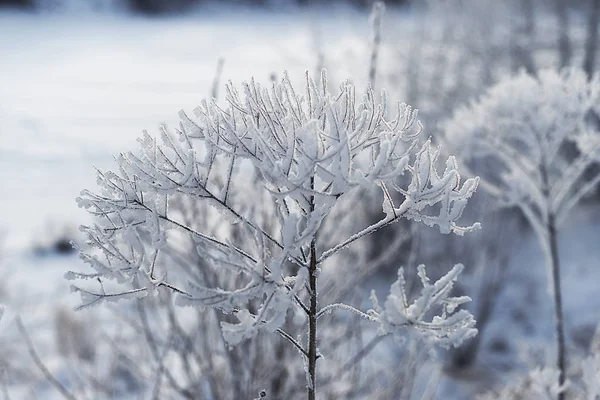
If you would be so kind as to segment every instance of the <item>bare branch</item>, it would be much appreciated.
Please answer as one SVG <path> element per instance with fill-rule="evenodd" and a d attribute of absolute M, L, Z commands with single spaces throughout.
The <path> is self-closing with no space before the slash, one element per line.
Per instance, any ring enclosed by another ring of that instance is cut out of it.
<path fill-rule="evenodd" d="M 30 355 L 33 360 L 38 368 L 42 373 L 46 379 L 65 399 L 70 400 L 78 400 L 59 380 L 54 377 L 40 358 L 20 317 L 18 315 L 15 319 L 18 328 L 27 346 Z"/>

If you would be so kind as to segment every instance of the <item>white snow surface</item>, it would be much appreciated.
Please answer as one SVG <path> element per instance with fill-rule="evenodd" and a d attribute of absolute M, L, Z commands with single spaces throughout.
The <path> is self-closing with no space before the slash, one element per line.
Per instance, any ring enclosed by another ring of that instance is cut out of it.
<path fill-rule="evenodd" d="M 221 10 L 210 8 L 190 16 L 152 19 L 122 15 L 67 14 L 33 15 L 0 10 L 0 166 L 0 177 L 5 195 L 0 197 L 0 226 L 11 232 L 12 242 L 38 227 L 49 217 L 71 220 L 79 223 L 86 213 L 73 209 L 73 200 L 82 188 L 95 186 L 93 164 L 103 169 L 112 166 L 112 155 L 135 147 L 135 140 L 144 128 L 156 134 L 160 123 L 172 125 L 178 121 L 177 113 L 181 108 L 191 112 L 210 93 L 219 57 L 225 60 L 219 91 L 222 96 L 226 79 L 239 83 L 252 77 L 266 83 L 274 73 L 279 79 L 283 71 L 288 70 L 291 76 L 302 79 L 304 71 L 315 71 L 313 27 L 319 25 L 338 50 L 367 47 L 368 21 L 365 15 L 342 7 L 318 16 L 312 12 L 296 10 L 290 13 Z M 336 71 L 335 79 L 352 78 L 347 71 Z"/>

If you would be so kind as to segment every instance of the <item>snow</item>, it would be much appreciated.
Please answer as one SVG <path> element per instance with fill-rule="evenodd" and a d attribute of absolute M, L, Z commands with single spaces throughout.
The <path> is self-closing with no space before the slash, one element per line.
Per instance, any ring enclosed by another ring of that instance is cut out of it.
<path fill-rule="evenodd" d="M 335 35 L 334 40 L 343 40 L 346 48 L 356 43 L 368 28 L 366 17 L 360 13 L 342 8 L 325 17 L 317 17 L 308 11 L 277 15 L 267 12 L 207 10 L 192 16 L 152 19 L 106 14 L 34 15 L 0 11 L 0 140 L 0 180 L 3 184 L 3 193 L 14 194 L 0 197 L 0 226 L 11 232 L 10 243 L 23 245 L 28 233 L 49 217 L 80 223 L 85 214 L 72 208 L 73 200 L 82 188 L 94 186 L 94 173 L 91 164 L 104 168 L 112 165 L 112 155 L 136 147 L 135 140 L 144 128 L 155 134 L 160 123 L 176 127 L 178 109 L 192 111 L 201 99 L 209 95 L 219 58 L 224 58 L 223 76 L 238 84 L 252 76 L 266 83 L 272 74 L 287 70 L 294 76 L 302 77 L 305 70 L 313 70 L 316 61 L 311 58 L 313 23 L 320 18 L 325 19 L 324 34 Z M 220 88 L 222 97 L 225 82 L 221 82 Z"/>

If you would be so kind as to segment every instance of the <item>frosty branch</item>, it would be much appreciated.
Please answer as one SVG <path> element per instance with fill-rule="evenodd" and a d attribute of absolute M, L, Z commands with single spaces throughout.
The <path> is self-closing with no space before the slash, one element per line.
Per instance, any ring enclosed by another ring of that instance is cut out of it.
<path fill-rule="evenodd" d="M 473 317 L 466 311 L 455 308 L 469 298 L 451 298 L 448 293 L 462 267 L 458 266 L 431 286 L 421 266 L 419 271 L 424 287 L 421 297 L 408 307 L 401 278 L 394 286 L 386 304 L 366 313 L 343 304 L 326 305 L 319 309 L 318 279 L 321 270 L 333 261 L 331 257 L 358 240 L 404 217 L 440 228 L 440 232 L 463 234 L 480 227 L 476 224 L 462 228 L 457 222 L 478 183 L 478 177 L 461 182 L 455 158 L 448 158 L 442 175 L 435 169 L 440 151 L 421 138 L 423 129 L 415 110 L 403 103 L 391 109 L 384 90 L 378 100 L 370 87 L 359 99 L 352 84 L 345 82 L 336 93 L 330 93 L 325 71 L 317 83 L 306 74 L 303 94 L 297 93 L 286 73 L 281 82 L 266 88 L 253 81 L 243 84 L 241 92 L 230 82 L 226 87 L 226 104 L 205 100 L 195 111 L 195 120 L 181 111 L 181 124 L 173 133 L 162 127 L 160 142 L 146 133 L 140 140 L 141 151 L 117 156 L 118 172 L 98 171 L 99 192 L 83 191 L 77 202 L 95 216 L 94 224 L 82 228 L 88 240 L 80 256 L 95 272 L 91 274 L 71 273 L 68 278 L 95 278 L 88 282 L 100 281 L 101 289 L 73 286 L 82 295 L 83 307 L 109 301 L 156 294 L 161 287 L 177 292 L 176 305 L 202 308 L 211 307 L 236 317 L 221 324 L 224 339 L 231 347 L 254 336 L 260 331 L 277 332 L 297 348 L 306 362 L 308 399 L 315 399 L 317 376 L 318 317 L 337 309 L 351 310 L 382 326 L 381 332 L 398 335 L 413 328 L 423 339 L 445 345 L 456 345 L 475 334 Z M 383 217 L 328 249 L 321 244 L 318 233 L 340 198 L 356 190 L 381 190 Z M 221 287 L 202 280 L 200 275 L 175 267 L 173 255 L 179 252 L 178 244 L 184 237 L 192 240 L 205 265 L 230 278 Z M 296 339 L 282 328 L 289 311 L 305 315 L 306 338 Z M 187 209 L 180 204 L 203 204 L 217 212 L 201 220 L 186 218 Z M 440 314 L 426 321 L 435 308 Z M 106 282 L 111 282 L 111 291 L 105 288 Z"/>

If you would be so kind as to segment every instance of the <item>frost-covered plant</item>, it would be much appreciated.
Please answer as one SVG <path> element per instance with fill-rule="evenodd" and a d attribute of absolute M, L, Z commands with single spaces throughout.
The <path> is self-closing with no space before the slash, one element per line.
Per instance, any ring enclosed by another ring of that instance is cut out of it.
<path fill-rule="evenodd" d="M 559 385 L 558 380 L 561 372 L 558 369 L 550 367 L 541 368 L 537 367 L 531 371 L 528 376 L 520 379 L 512 385 L 507 386 L 496 392 L 489 392 L 482 395 L 478 396 L 478 400 L 514 399 L 541 400 L 554 400 L 560 395 L 564 393 L 568 386 L 568 381 Z"/>
<path fill-rule="evenodd" d="M 600 397 L 600 354 L 593 354 L 582 362 L 582 378 L 581 376 L 582 383 L 585 389 L 585 400 L 595 400 Z"/>
<path fill-rule="evenodd" d="M 558 368 L 561 372 L 559 386 L 565 382 L 565 352 L 557 231 L 571 209 L 600 182 L 600 175 L 593 169 L 600 157 L 600 77 L 596 75 L 589 80 L 587 74 L 577 69 L 568 69 L 561 73 L 551 70 L 541 70 L 536 78 L 523 72 L 496 85 L 478 100 L 460 109 L 443 125 L 447 143 L 461 149 L 460 156 L 478 175 L 482 175 L 482 186 L 504 206 L 517 206 L 528 219 L 546 253 L 552 272 L 554 291 L 558 348 Z"/>
<path fill-rule="evenodd" d="M 381 323 L 379 334 L 393 334 L 397 340 L 404 340 L 407 332 L 423 339 L 433 345 L 439 345 L 446 348 L 460 345 L 465 339 L 473 337 L 477 331 L 473 328 L 465 330 L 465 326 L 474 326 L 473 316 L 466 310 L 455 311 L 458 306 L 471 300 L 468 296 L 452 297 L 448 296 L 458 276 L 463 269 L 462 264 L 457 264 L 453 269 L 433 284 L 429 284 L 429 279 L 426 274 L 424 265 L 418 266 L 418 274 L 423 285 L 420 297 L 409 305 L 405 288 L 406 284 L 402 267 L 398 272 L 398 279 L 392 286 L 383 309 L 379 305 L 373 292 L 374 309 L 369 314 Z M 432 310 L 436 311 L 441 308 L 443 314 L 431 316 Z M 427 321 L 428 316 L 431 320 Z"/>
<path fill-rule="evenodd" d="M 523 72 L 496 85 L 478 100 L 456 111 L 452 119 L 443 124 L 446 140 L 451 147 L 461 147 L 460 157 L 471 165 L 477 160 L 489 159 L 496 164 L 483 172 L 483 186 L 505 204 L 520 206 L 536 231 L 542 239 L 548 235 L 544 225 L 549 214 L 553 214 L 557 224 L 563 222 L 568 213 L 600 180 L 600 176 L 585 174 L 600 156 L 599 115 L 600 111 L 600 76 L 595 76 L 590 82 L 583 71 L 576 69 L 567 69 L 561 73 L 551 70 L 542 70 L 536 78 Z"/>
<path fill-rule="evenodd" d="M 600 355 L 594 353 L 580 362 L 581 370 L 577 380 L 570 379 L 561 384 L 558 383 L 558 378 L 561 373 L 557 368 L 553 367 L 535 368 L 530 371 L 527 376 L 519 379 L 514 383 L 504 387 L 497 391 L 490 391 L 478 397 L 478 400 L 513 399 L 542 400 L 554 400 L 562 395 L 574 400 L 597 400 L 600 396 Z"/>
<path fill-rule="evenodd" d="M 81 228 L 87 237 L 86 247 L 81 250 L 81 258 L 93 269 L 92 273 L 69 272 L 69 279 L 91 279 L 101 287 L 72 286 L 81 295 L 84 307 L 107 301 L 156 295 L 162 287 L 177 293 L 176 304 L 200 308 L 211 307 L 235 317 L 221 324 L 224 339 L 230 347 L 257 335 L 260 331 L 277 332 L 294 345 L 305 362 L 308 398 L 315 399 L 318 351 L 317 319 L 336 309 L 346 309 L 382 325 L 382 332 L 396 333 L 403 327 L 420 332 L 419 337 L 454 346 L 475 333 L 473 317 L 467 312 L 454 309 L 467 298 L 451 298 L 448 293 L 461 267 L 457 267 L 432 286 L 421 269 L 425 289 L 411 307 L 405 307 L 401 280 L 394 286 L 384 308 L 365 313 L 344 303 L 319 306 L 318 280 L 322 269 L 335 261 L 335 255 L 358 240 L 402 218 L 439 226 L 440 232 L 463 234 L 479 227 L 478 223 L 464 228 L 456 224 L 479 181 L 474 177 L 461 183 L 454 157 L 449 157 L 441 177 L 435 168 L 440 150 L 432 148 L 430 140 L 421 140 L 422 126 L 417 117 L 417 111 L 402 103 L 390 111 L 385 91 L 378 102 L 372 89 L 357 99 L 354 86 L 347 82 L 341 85 L 338 93 L 329 93 L 325 71 L 317 85 L 307 74 L 304 93 L 297 93 L 286 73 L 282 81 L 267 89 L 252 80 L 239 91 L 231 82 L 226 89 L 226 105 L 207 99 L 195 110 L 196 120 L 181 112 L 181 124 L 174 134 L 163 128 L 160 142 L 146 133 L 140 140 L 142 152 L 121 154 L 117 159 L 118 171 L 98 171 L 99 193 L 84 190 L 77 202 L 95 216 L 94 224 Z M 320 229 L 340 199 L 355 191 L 378 188 L 382 194 L 383 218 L 331 246 L 319 238 Z M 185 273 L 172 267 L 178 257 L 178 244 L 183 237 L 192 238 L 205 267 L 232 278 L 218 286 L 210 286 L 203 278 L 203 271 L 191 268 Z M 187 222 L 181 205 L 202 201 L 215 209 L 213 217 Z M 293 321 L 306 327 L 306 336 L 294 337 L 282 329 L 289 311 L 296 315 Z M 216 219 L 226 220 L 233 229 L 203 230 Z M 397 192 L 403 201 L 396 205 L 391 192 Z M 442 308 L 436 317 L 429 313 L 435 305 Z"/>

